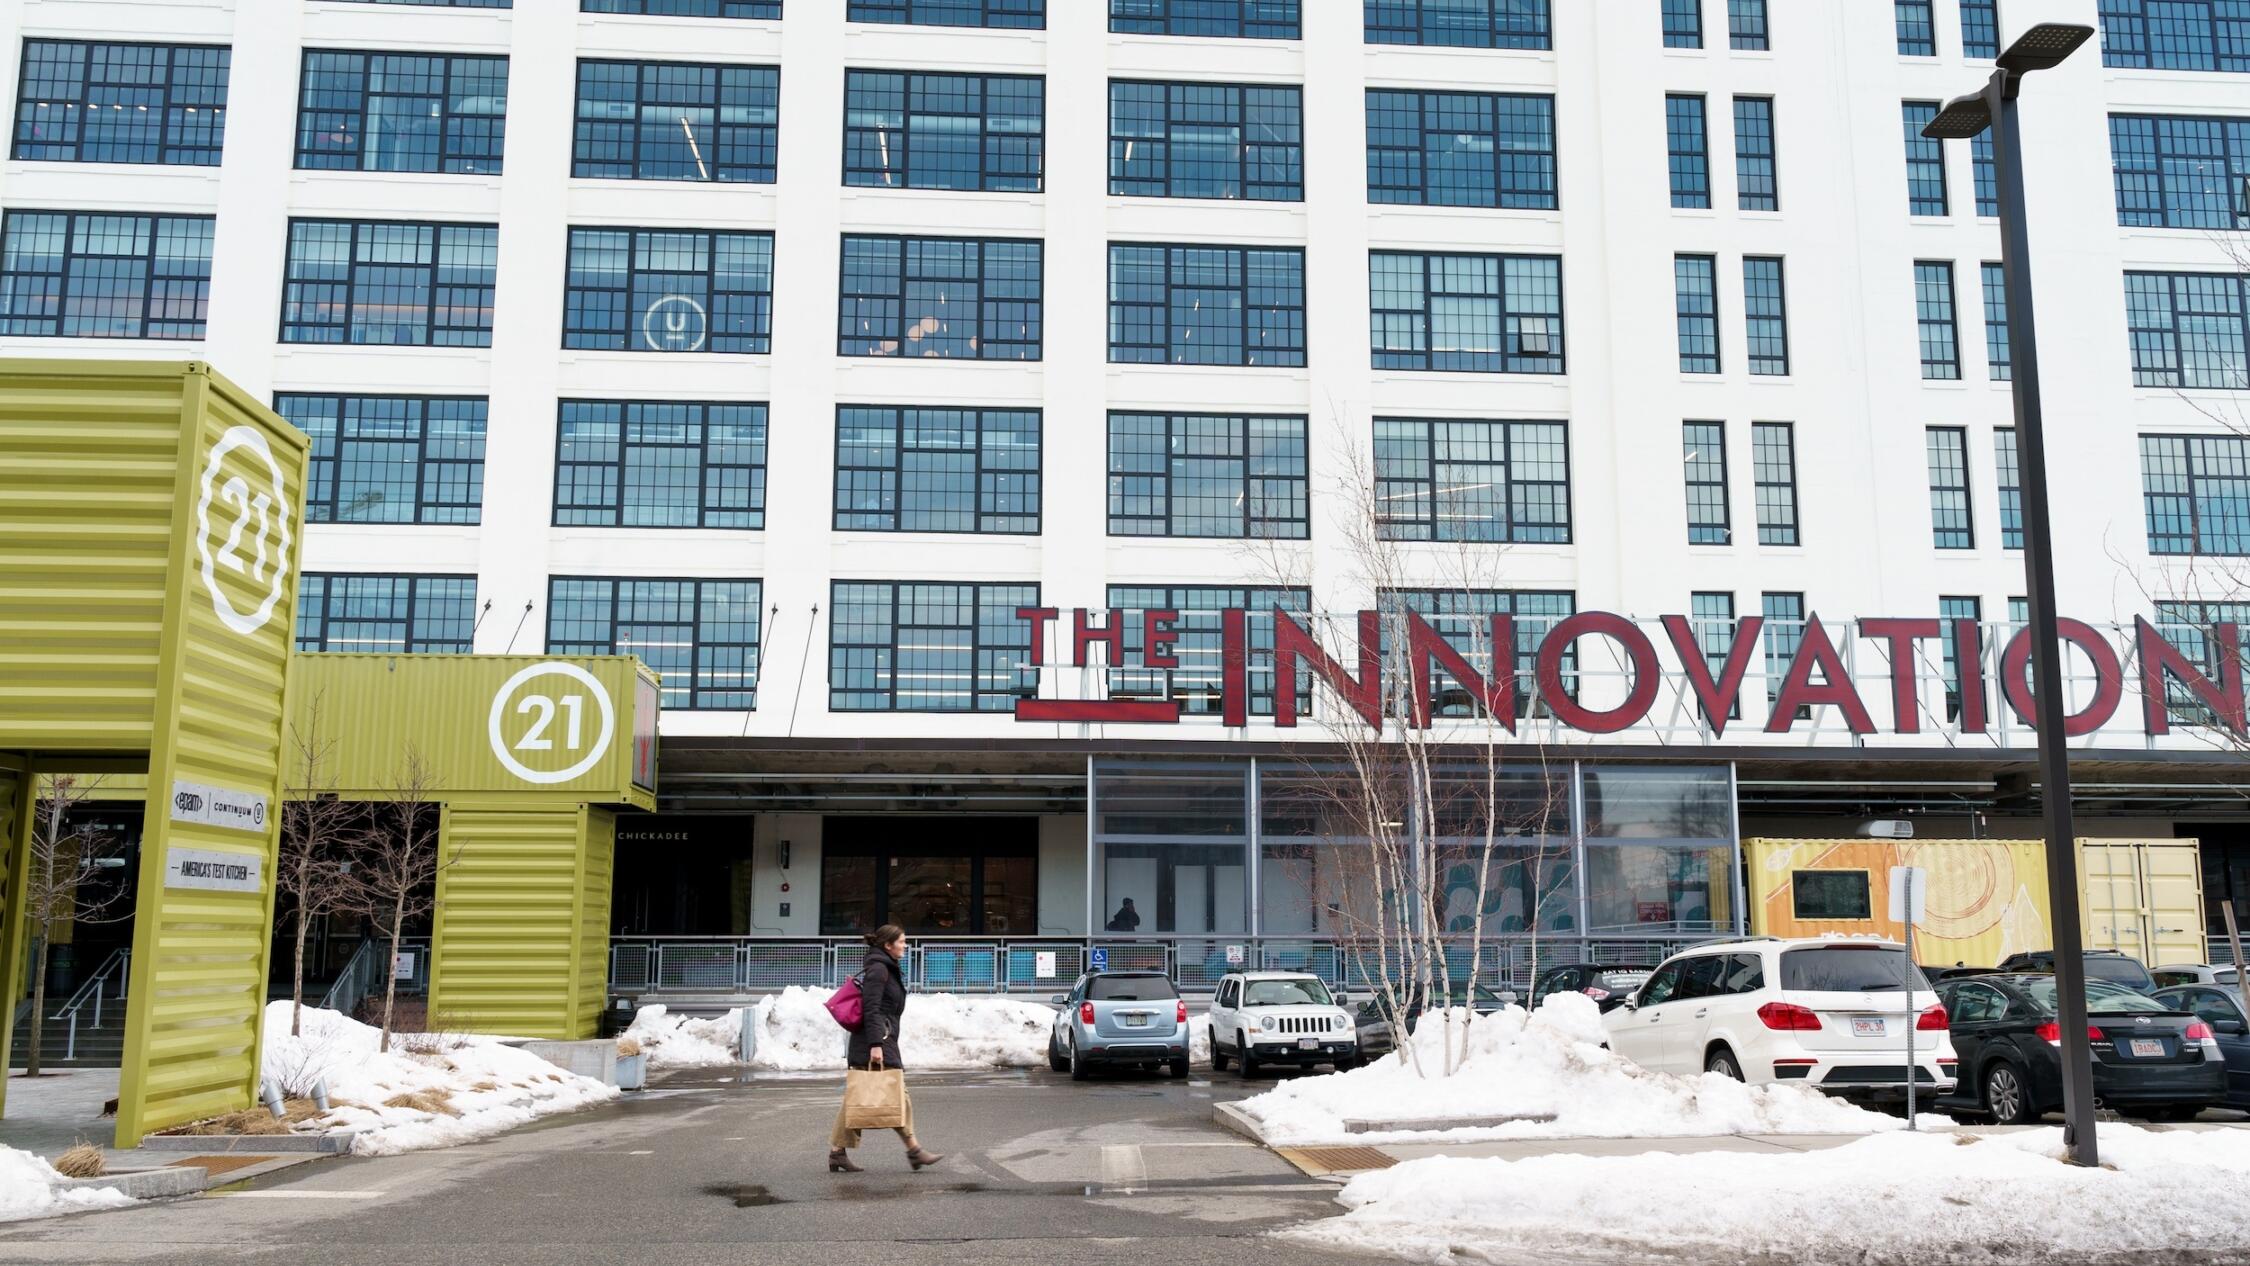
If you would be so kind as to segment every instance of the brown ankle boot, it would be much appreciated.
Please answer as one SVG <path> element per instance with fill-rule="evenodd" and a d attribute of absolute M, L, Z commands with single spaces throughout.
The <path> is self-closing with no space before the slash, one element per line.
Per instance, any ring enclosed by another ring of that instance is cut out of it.
<path fill-rule="evenodd" d="M 847 1151 L 833 1148 L 828 1154 L 828 1168 L 830 1173 L 843 1172 L 863 1172 L 863 1168 L 852 1162 Z"/>
<path fill-rule="evenodd" d="M 931 1153 L 923 1149 L 917 1144 L 907 1150 L 907 1157 L 912 1168 L 917 1171 L 921 1168 L 935 1164 L 944 1159 L 944 1155 Z"/>

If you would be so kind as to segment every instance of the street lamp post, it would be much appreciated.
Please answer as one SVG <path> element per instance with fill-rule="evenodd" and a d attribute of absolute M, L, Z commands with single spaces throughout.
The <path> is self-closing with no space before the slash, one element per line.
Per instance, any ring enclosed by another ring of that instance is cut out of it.
<path fill-rule="evenodd" d="M 2023 76 L 2061 63 L 2094 33 L 2087 25 L 2050 23 L 2033 26 L 1999 55 L 1997 68 L 1982 90 L 1950 101 L 1921 133 L 1932 139 L 1966 139 L 1994 127 L 2006 307 L 2008 312 L 2013 406 L 2018 439 L 2037 735 L 2063 1074 L 2066 1144 L 2073 1162 L 2090 1167 L 2098 1164 L 2075 844 L 2056 610 L 2050 507 L 2038 375 L 2038 359 L 2017 96 Z"/>

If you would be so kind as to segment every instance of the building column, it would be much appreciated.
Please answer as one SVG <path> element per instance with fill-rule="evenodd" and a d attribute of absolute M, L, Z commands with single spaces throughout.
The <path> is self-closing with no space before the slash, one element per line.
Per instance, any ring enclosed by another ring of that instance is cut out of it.
<path fill-rule="evenodd" d="M 609 808 L 582 804 L 536 808 L 506 803 L 448 803 L 442 810 L 429 998 L 429 1027 L 569 1040 L 594 1036 L 606 997 L 609 912 L 615 841 L 615 815 Z"/>

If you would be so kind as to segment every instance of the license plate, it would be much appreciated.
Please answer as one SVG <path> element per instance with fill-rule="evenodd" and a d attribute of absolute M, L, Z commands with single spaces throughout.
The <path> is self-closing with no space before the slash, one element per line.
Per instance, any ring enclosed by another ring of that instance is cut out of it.
<path fill-rule="evenodd" d="M 1298 1049 L 1307 1051 L 1318 1050 L 1320 1046 L 1319 1040 L 1315 1038 L 1301 1038 L 1298 1042 Z"/>
<path fill-rule="evenodd" d="M 1887 1035 L 1887 1021 L 1882 1017 L 1868 1018 L 1855 1017 L 1852 1021 L 1852 1029 L 1854 1037 L 1871 1037 L 1880 1038 Z"/>
<path fill-rule="evenodd" d="M 2162 1058 L 2164 1054 L 2163 1042 L 2153 1039 L 2131 1039 L 2130 1044 L 2130 1054 L 2137 1058 Z"/>
<path fill-rule="evenodd" d="M 1145 1027 L 1148 1022 L 1148 1016 L 1137 1014 L 1125 1014 L 1120 1017 L 1125 1027 Z"/>

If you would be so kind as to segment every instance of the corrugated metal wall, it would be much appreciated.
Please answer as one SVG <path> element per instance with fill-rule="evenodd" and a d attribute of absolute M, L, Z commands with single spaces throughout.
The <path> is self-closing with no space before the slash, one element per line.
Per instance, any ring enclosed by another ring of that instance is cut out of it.
<path fill-rule="evenodd" d="M 433 1024 L 482 1032 L 556 1038 L 584 1037 L 593 1031 L 580 959 L 606 952 L 606 937 L 588 937 L 590 904 L 599 904 L 601 925 L 606 926 L 609 858 L 614 836 L 607 813 L 581 805 L 529 808 L 511 805 L 448 804 L 443 814 L 437 908 L 433 933 L 430 1007 Z"/>
<path fill-rule="evenodd" d="M 580 936 L 575 955 L 575 997 L 574 1018 L 580 1037 L 598 1032 L 599 1017 L 607 999 L 608 950 L 615 854 L 615 813 L 605 808 L 588 809 L 583 877 L 580 887 Z"/>

